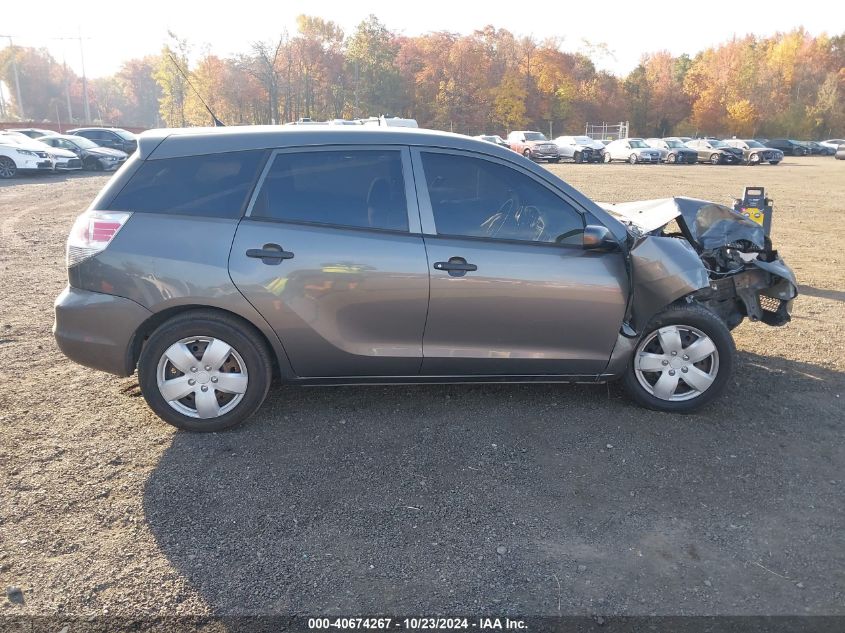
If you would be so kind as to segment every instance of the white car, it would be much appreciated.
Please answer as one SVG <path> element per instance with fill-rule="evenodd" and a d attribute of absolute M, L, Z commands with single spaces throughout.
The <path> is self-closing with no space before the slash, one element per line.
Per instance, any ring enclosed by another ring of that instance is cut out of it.
<path fill-rule="evenodd" d="M 601 162 L 603 158 L 605 148 L 604 144 L 587 136 L 559 136 L 552 141 L 558 146 L 561 158 L 568 158 L 577 163 L 588 162 Z"/>
<path fill-rule="evenodd" d="M 29 139 L 21 140 L 22 135 L 6 134 L 0 134 L 0 178 L 7 179 L 15 177 L 18 173 L 44 171 L 53 171 L 55 167 L 55 162 L 50 153 L 35 143 L 28 143 Z"/>
<path fill-rule="evenodd" d="M 83 169 L 82 162 L 76 154 L 66 149 L 56 148 L 50 146 L 40 141 L 15 132 L 2 132 L 0 135 L 0 142 L 5 141 L 24 146 L 28 149 L 33 149 L 47 152 L 54 161 L 54 171 L 74 171 Z"/>
<path fill-rule="evenodd" d="M 821 145 L 830 148 L 834 150 L 838 150 L 839 146 L 845 145 L 845 139 L 830 139 L 818 142 Z"/>
<path fill-rule="evenodd" d="M 645 163 L 660 164 L 661 156 L 660 150 L 650 147 L 642 138 L 626 138 L 610 142 L 605 148 L 604 159 L 604 163 L 609 163 L 615 160 L 626 161 L 632 164 Z"/>

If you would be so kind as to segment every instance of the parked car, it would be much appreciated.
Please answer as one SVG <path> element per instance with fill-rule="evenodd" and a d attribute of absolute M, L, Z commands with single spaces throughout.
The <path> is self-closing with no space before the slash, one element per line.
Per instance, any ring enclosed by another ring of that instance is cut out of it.
<path fill-rule="evenodd" d="M 845 144 L 845 139 L 830 139 L 818 142 L 822 145 L 827 147 L 831 149 L 835 152 L 837 151 L 839 146 Z"/>
<path fill-rule="evenodd" d="M 40 172 L 54 171 L 55 163 L 50 153 L 32 143 L 27 142 L 27 137 L 14 135 L 0 134 L 0 179 L 10 179 L 21 173 Z"/>
<path fill-rule="evenodd" d="M 697 152 L 686 146 L 681 140 L 673 138 L 664 139 L 656 138 L 650 138 L 645 140 L 646 144 L 661 151 L 661 161 L 673 164 L 693 164 L 697 163 Z"/>
<path fill-rule="evenodd" d="M 504 147 L 508 148 L 510 147 L 507 141 L 500 136 L 496 135 L 479 135 L 474 138 L 488 142 Z"/>
<path fill-rule="evenodd" d="M 674 137 L 664 137 L 663 140 L 668 141 L 670 140 L 679 141 L 685 144 L 689 142 L 690 141 L 695 140 L 691 137 L 683 136 L 678 136 Z"/>
<path fill-rule="evenodd" d="M 763 143 L 767 146 L 782 151 L 785 155 L 794 156 L 806 156 L 810 154 L 810 150 L 800 142 L 789 139 L 773 139 Z"/>
<path fill-rule="evenodd" d="M 742 150 L 742 159 L 745 164 L 755 165 L 767 162 L 773 165 L 779 164 L 784 159 L 784 154 L 779 150 L 768 147 L 752 139 L 725 139 L 724 143 L 732 147 Z"/>
<path fill-rule="evenodd" d="M 84 169 L 98 171 L 112 171 L 117 169 L 125 162 L 128 157 L 126 153 L 119 150 L 99 146 L 82 136 L 64 135 L 53 135 L 37 139 L 51 147 L 71 151 L 81 160 Z"/>
<path fill-rule="evenodd" d="M 742 150 L 729 146 L 721 141 L 713 139 L 695 139 L 686 143 L 689 148 L 696 150 L 699 162 L 706 162 L 717 165 L 720 164 L 738 164 L 742 162 Z"/>
<path fill-rule="evenodd" d="M 35 128 L 11 128 L 3 131 L 8 132 L 13 132 L 17 133 L 22 134 L 30 138 L 35 139 L 47 135 L 55 134 L 55 132 L 50 130 L 41 129 Z"/>
<path fill-rule="evenodd" d="M 102 147 L 119 150 L 128 154 L 132 154 L 137 148 L 137 138 L 135 134 L 119 128 L 95 128 L 79 128 L 66 131 L 68 135 L 75 135 L 84 137 Z"/>
<path fill-rule="evenodd" d="M 510 148 L 514 151 L 521 154 L 527 158 L 537 161 L 544 160 L 548 162 L 555 163 L 560 160 L 560 153 L 557 145 L 553 142 L 549 141 L 543 133 L 535 131 L 514 131 L 509 133 L 507 140 Z"/>
<path fill-rule="evenodd" d="M 610 163 L 614 160 L 626 161 L 632 164 L 643 163 L 659 164 L 660 160 L 660 151 L 647 145 L 643 139 L 639 138 L 626 138 L 610 142 L 605 148 L 603 159 L 604 163 Z"/>
<path fill-rule="evenodd" d="M 462 136 L 430 131 L 267 126 L 154 131 L 141 134 L 138 154 L 105 187 L 74 224 L 67 242 L 68 285 L 56 300 L 54 332 L 61 351 L 78 363 L 126 377 L 136 371 L 148 406 L 172 425 L 196 431 L 219 431 L 239 423 L 259 408 L 275 375 L 288 385 L 509 381 L 600 382 L 619 378 L 637 403 L 660 410 L 689 412 L 715 399 L 731 381 L 735 352 L 730 330 L 746 317 L 772 325 L 787 323 L 796 288 L 795 276 L 766 242 L 762 227 L 721 204 L 683 198 L 599 206 L 547 170 L 499 146 Z M 662 232 L 675 219 L 686 237 Z"/>
<path fill-rule="evenodd" d="M 835 154 L 836 150 L 825 145 L 821 143 L 813 141 L 801 141 L 805 146 L 809 148 L 812 155 L 831 156 Z"/>
<path fill-rule="evenodd" d="M 568 158 L 577 163 L 595 163 L 602 162 L 605 149 L 604 144 L 587 136 L 560 136 L 553 140 L 558 147 L 561 158 Z"/>
<path fill-rule="evenodd" d="M 73 153 L 69 151 L 52 147 L 40 141 L 15 132 L 0 132 L 0 138 L 2 141 L 24 146 L 31 150 L 47 152 L 50 157 L 53 161 L 53 171 L 67 171 L 82 170 L 82 165 L 81 160 Z"/>

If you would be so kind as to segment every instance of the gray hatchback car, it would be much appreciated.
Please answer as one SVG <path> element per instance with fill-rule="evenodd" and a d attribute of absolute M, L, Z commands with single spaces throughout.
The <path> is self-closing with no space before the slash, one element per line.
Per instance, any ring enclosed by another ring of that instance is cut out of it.
<path fill-rule="evenodd" d="M 620 379 L 635 401 L 658 410 L 688 412 L 716 398 L 730 380 L 735 354 L 730 330 L 746 317 L 773 325 L 786 323 L 797 284 L 758 224 L 719 204 L 682 198 L 618 205 L 599 205 L 531 161 L 504 148 L 467 137 L 424 130 L 309 126 L 155 130 L 140 135 L 139 148 L 74 224 L 67 245 L 68 286 L 56 300 L 55 336 L 62 351 L 75 362 L 124 377 L 137 372 L 145 400 L 162 419 L 185 430 L 218 431 L 239 423 L 259 409 L 274 377 L 289 385 L 479 382 L 599 382 Z"/>

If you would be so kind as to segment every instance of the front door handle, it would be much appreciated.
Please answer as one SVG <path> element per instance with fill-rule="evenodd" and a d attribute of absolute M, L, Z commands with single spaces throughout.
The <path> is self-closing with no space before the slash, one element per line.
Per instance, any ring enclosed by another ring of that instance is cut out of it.
<path fill-rule="evenodd" d="M 477 271 L 477 266 L 471 263 L 467 263 L 465 259 L 461 257 L 451 257 L 448 262 L 435 262 L 433 266 L 435 270 L 447 271 L 453 277 L 464 276 L 468 272 Z"/>
<path fill-rule="evenodd" d="M 261 259 L 264 264 L 271 265 L 276 265 L 280 264 L 282 260 L 294 258 L 294 253 L 286 251 L 278 244 L 268 243 L 259 249 L 248 249 L 246 252 L 247 257 Z"/>

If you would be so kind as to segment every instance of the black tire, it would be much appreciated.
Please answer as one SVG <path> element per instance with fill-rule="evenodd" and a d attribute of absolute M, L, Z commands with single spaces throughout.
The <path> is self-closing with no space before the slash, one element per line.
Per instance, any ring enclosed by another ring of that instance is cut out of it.
<path fill-rule="evenodd" d="M 760 155 L 755 153 L 756 154 L 752 154 L 749 158 L 749 164 L 753 166 L 753 165 L 757 165 L 760 164 L 761 160 L 761 156 Z"/>
<path fill-rule="evenodd" d="M 710 403 L 722 394 L 732 377 L 736 351 L 734 341 L 726 324 L 712 312 L 699 304 L 673 304 L 653 318 L 644 331 L 637 347 L 655 331 L 670 325 L 695 327 L 708 336 L 713 343 L 718 354 L 718 367 L 716 375 L 711 385 L 699 395 L 689 400 L 674 401 L 661 399 L 650 393 L 641 385 L 637 378 L 634 367 L 637 351 L 633 352 L 622 380 L 622 385 L 631 398 L 641 405 L 652 410 L 679 413 L 690 413 Z"/>
<path fill-rule="evenodd" d="M 582 152 L 578 151 L 575 151 L 573 157 L 573 161 L 576 163 L 582 163 L 583 161 L 583 156 Z"/>
<path fill-rule="evenodd" d="M 632 153 L 629 157 L 628 161 L 631 165 L 637 164 L 638 161 L 636 153 Z"/>
<path fill-rule="evenodd" d="M 17 175 L 17 168 L 16 164 L 12 159 L 5 156 L 0 156 L 0 178 L 7 179 L 11 179 Z"/>
<path fill-rule="evenodd" d="M 712 164 L 717 165 L 721 162 L 721 158 L 719 154 L 717 153 L 712 153 L 708 161 Z"/>
<path fill-rule="evenodd" d="M 605 152 L 603 156 L 603 162 L 607 164 L 609 164 L 612 162 L 612 158 L 610 153 L 609 152 Z"/>
<path fill-rule="evenodd" d="M 552 159 L 548 159 L 548 161 L 546 162 L 553 163 L 558 163 L 560 160 L 560 158 L 556 158 Z"/>
<path fill-rule="evenodd" d="M 150 407 L 161 419 L 178 428 L 198 432 L 216 432 L 231 428 L 241 423 L 256 412 L 266 397 L 272 377 L 272 362 L 270 353 L 264 340 L 248 325 L 239 319 L 225 314 L 207 310 L 198 310 L 180 314 L 162 324 L 150 335 L 143 348 L 138 363 L 139 382 L 143 396 Z M 242 398 L 235 407 L 217 417 L 202 419 L 183 414 L 168 404 L 158 387 L 157 376 L 159 361 L 170 346 L 181 339 L 195 337 L 210 337 L 224 341 L 239 354 L 245 364 L 248 377 L 247 386 Z"/>
<path fill-rule="evenodd" d="M 531 160 L 532 160 L 531 156 L 530 149 L 525 149 L 523 152 L 523 156 L 528 159 Z"/>
<path fill-rule="evenodd" d="M 775 160 L 777 161 L 770 161 L 770 164 L 773 165 L 777 165 L 782 161 L 779 161 Z"/>
<path fill-rule="evenodd" d="M 677 155 L 673 153 L 669 153 L 666 160 L 667 163 L 674 164 L 677 162 Z"/>

